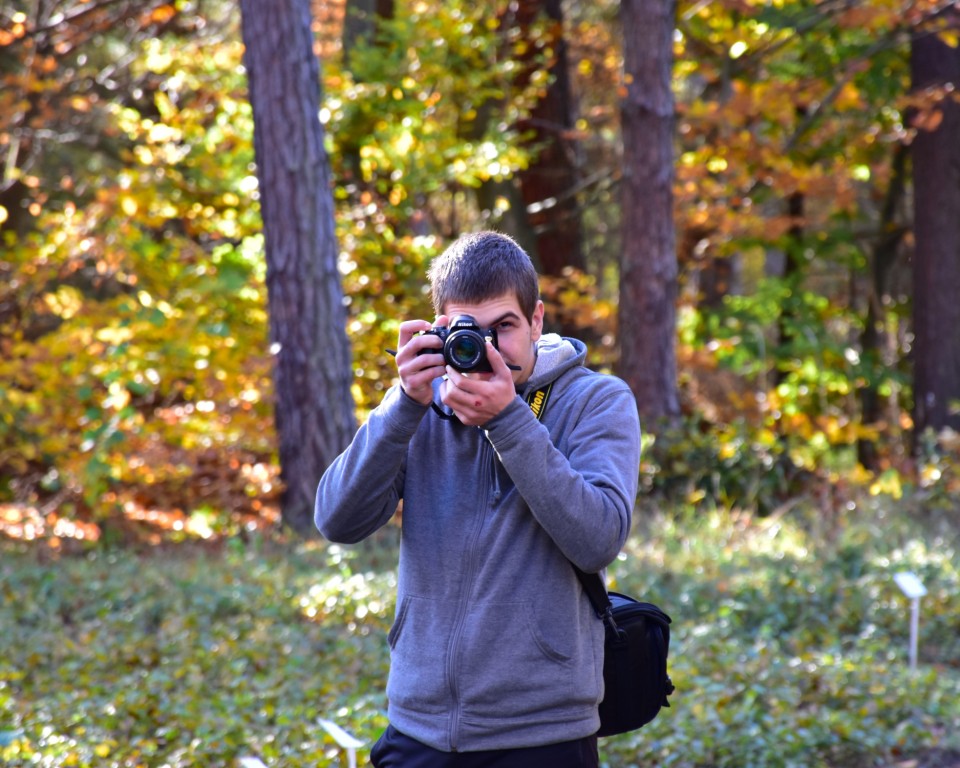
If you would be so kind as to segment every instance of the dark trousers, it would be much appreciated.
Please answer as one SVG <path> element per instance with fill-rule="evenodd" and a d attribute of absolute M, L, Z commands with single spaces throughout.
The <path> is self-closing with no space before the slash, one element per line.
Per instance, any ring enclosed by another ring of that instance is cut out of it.
<path fill-rule="evenodd" d="M 577 740 L 537 747 L 450 753 L 436 750 L 400 732 L 390 725 L 371 750 L 371 760 L 375 768 L 599 768 L 597 737 L 592 736 Z"/>

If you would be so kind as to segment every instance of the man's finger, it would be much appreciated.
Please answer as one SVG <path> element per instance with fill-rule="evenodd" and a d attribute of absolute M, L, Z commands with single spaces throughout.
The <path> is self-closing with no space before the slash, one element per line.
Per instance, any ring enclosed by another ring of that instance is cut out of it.
<path fill-rule="evenodd" d="M 425 320 L 411 320 L 400 323 L 398 343 L 401 348 L 413 338 L 423 331 L 430 330 L 431 324 Z"/>
<path fill-rule="evenodd" d="M 464 392 L 469 392 L 471 379 L 464 375 L 456 369 L 449 365 L 446 365 L 446 371 L 448 380 L 453 387 Z"/>
<path fill-rule="evenodd" d="M 491 365 L 492 370 L 495 376 L 506 376 L 512 378 L 510 370 L 499 351 L 490 340 L 486 340 L 486 353 Z"/>

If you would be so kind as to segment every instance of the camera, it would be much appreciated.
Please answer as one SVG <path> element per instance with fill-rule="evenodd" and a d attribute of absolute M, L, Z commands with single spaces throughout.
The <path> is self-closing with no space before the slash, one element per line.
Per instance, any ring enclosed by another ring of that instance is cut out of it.
<path fill-rule="evenodd" d="M 478 372 L 493 372 L 485 350 L 485 341 L 490 340 L 494 347 L 499 350 L 496 330 L 492 328 L 482 330 L 475 319 L 468 314 L 454 317 L 449 326 L 439 326 L 425 332 L 421 335 L 435 335 L 443 341 L 442 353 L 446 364 L 463 373 Z M 440 350 L 432 348 L 420 350 L 417 354 L 438 354 Z"/>

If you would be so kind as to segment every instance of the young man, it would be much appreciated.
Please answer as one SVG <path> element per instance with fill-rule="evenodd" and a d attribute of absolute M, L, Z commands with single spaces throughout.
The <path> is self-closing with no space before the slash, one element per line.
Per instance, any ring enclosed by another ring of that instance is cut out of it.
<path fill-rule="evenodd" d="M 429 276 L 439 328 L 461 315 L 472 315 L 481 329 L 495 328 L 498 349 L 488 340 L 485 349 L 491 371 L 465 374 L 443 363 L 442 342 L 425 319 L 401 323 L 396 357 L 400 384 L 390 389 L 345 452 L 325 472 L 318 489 L 315 517 L 319 530 L 331 541 L 356 543 L 388 522 L 402 499 L 403 510 L 396 619 L 388 636 L 392 663 L 387 687 L 389 726 L 370 754 L 376 768 L 508 768 L 584 768 L 597 766 L 598 704 L 601 700 L 604 630 L 581 587 L 571 562 L 587 573 L 600 571 L 616 558 L 629 532 L 638 483 L 640 431 L 635 400 L 625 382 L 586 370 L 584 343 L 542 332 L 544 311 L 535 271 L 527 254 L 511 239 L 494 231 L 462 236 L 431 264 Z"/>

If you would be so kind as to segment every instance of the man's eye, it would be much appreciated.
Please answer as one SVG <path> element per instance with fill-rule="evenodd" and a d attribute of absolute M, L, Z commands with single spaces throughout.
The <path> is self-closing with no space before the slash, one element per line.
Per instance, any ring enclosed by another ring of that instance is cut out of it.
<path fill-rule="evenodd" d="M 498 326 L 498 330 L 505 330 L 513 327 L 513 323 L 509 321 L 503 321 L 505 322 L 501 322 Z"/>

